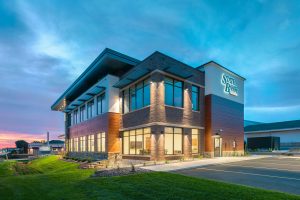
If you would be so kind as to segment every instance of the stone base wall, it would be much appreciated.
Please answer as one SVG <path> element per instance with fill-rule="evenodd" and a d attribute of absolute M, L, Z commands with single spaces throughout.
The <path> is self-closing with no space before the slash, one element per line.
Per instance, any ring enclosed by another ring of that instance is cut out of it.
<path fill-rule="evenodd" d="M 150 161 L 150 156 L 146 156 L 132 155 L 123 155 L 122 158 L 123 159 L 135 160 L 139 160 Z"/>
<path fill-rule="evenodd" d="M 107 153 L 93 152 L 69 152 L 66 154 L 70 157 L 85 159 L 89 159 L 89 158 L 93 160 L 101 160 L 108 159 L 108 155 Z"/>

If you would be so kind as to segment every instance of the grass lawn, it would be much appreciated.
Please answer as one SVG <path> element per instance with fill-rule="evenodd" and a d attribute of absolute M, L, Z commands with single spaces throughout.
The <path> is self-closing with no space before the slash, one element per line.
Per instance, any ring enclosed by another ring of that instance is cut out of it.
<path fill-rule="evenodd" d="M 119 177 L 99 178 L 89 178 L 93 174 L 93 170 L 84 170 L 78 169 L 78 165 L 74 163 L 70 163 L 59 160 L 57 156 L 50 156 L 35 160 L 31 163 L 27 165 L 18 164 L 15 162 L 0 162 L 0 200 L 11 199 L 15 200 L 20 199 L 40 199 L 44 200 L 71 199 L 168 199 L 205 199 L 209 200 L 214 199 L 222 199 L 226 200 L 233 199 L 246 200 L 255 199 L 259 200 L 268 199 L 284 200 L 293 199 L 300 199 L 300 196 L 297 196 L 258 189 L 242 186 L 178 175 L 169 173 L 157 172 L 135 175 Z"/>

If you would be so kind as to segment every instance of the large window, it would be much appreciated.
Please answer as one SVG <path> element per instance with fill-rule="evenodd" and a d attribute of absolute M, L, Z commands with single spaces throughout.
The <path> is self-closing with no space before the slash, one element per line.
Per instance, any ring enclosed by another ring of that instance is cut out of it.
<path fill-rule="evenodd" d="M 88 151 L 90 152 L 94 152 L 94 135 L 89 135 L 88 138 Z"/>
<path fill-rule="evenodd" d="M 150 128 L 145 128 L 143 129 L 139 129 L 127 131 L 126 130 L 123 134 L 123 154 L 128 155 L 148 155 L 150 154 L 151 140 Z"/>
<path fill-rule="evenodd" d="M 69 145 L 70 142 L 69 141 L 71 140 L 67 139 L 65 141 L 65 147 L 67 152 L 70 152 Z"/>
<path fill-rule="evenodd" d="M 81 152 L 85 152 L 86 150 L 86 136 L 82 136 L 81 138 L 80 136 L 80 150 Z"/>
<path fill-rule="evenodd" d="M 78 138 L 74 138 L 74 151 L 77 152 L 78 152 Z"/>
<path fill-rule="evenodd" d="M 85 105 L 84 105 L 80 107 L 80 122 L 83 122 L 85 119 Z"/>
<path fill-rule="evenodd" d="M 89 119 L 93 117 L 93 112 L 94 100 L 92 100 L 88 102 L 87 105 L 87 119 Z"/>
<path fill-rule="evenodd" d="M 70 139 L 70 152 L 73 152 L 74 151 L 73 146 L 73 139 Z"/>
<path fill-rule="evenodd" d="M 73 125 L 77 124 L 79 122 L 78 118 L 79 120 L 78 112 L 77 108 L 73 113 Z"/>
<path fill-rule="evenodd" d="M 175 80 L 168 77 L 165 77 L 164 81 L 165 89 L 165 104 L 167 105 L 179 107 L 183 107 L 183 82 L 181 81 Z"/>
<path fill-rule="evenodd" d="M 192 110 L 197 111 L 201 110 L 199 108 L 199 87 L 195 86 L 192 86 Z"/>
<path fill-rule="evenodd" d="M 104 107 L 105 93 L 102 94 L 97 97 L 97 115 L 99 115 L 103 113 L 104 111 Z"/>
<path fill-rule="evenodd" d="M 147 79 L 142 81 L 141 81 L 128 89 L 125 89 L 122 94 L 122 98 L 123 106 L 122 104 L 123 109 L 122 113 L 127 113 L 127 112 L 136 110 L 146 106 L 150 105 L 150 83 L 149 79 Z"/>
<path fill-rule="evenodd" d="M 182 148 L 182 144 L 183 137 L 182 132 L 182 128 L 165 127 L 165 136 L 164 140 L 165 146 L 165 154 L 170 155 L 181 154 L 183 153 Z"/>
<path fill-rule="evenodd" d="M 104 152 L 107 150 L 105 149 L 106 147 L 105 143 L 106 145 L 105 136 L 105 132 L 101 132 L 103 133 L 98 133 L 97 136 L 97 151 L 100 152 Z"/>
<path fill-rule="evenodd" d="M 199 142 L 200 138 L 199 129 L 192 129 L 192 153 L 195 154 L 199 153 Z"/>

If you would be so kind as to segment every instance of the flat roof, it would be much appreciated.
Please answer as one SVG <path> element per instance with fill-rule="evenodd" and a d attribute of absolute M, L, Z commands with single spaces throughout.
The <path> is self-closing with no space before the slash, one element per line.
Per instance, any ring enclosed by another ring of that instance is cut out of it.
<path fill-rule="evenodd" d="M 85 91 L 87 90 L 102 78 L 108 74 L 119 76 L 123 75 L 141 61 L 123 54 L 108 48 L 105 48 L 100 54 L 89 66 L 67 89 L 54 103 L 51 107 L 52 110 L 60 110 L 66 106 L 66 102 L 72 101 L 75 99 Z"/>
<path fill-rule="evenodd" d="M 277 122 L 271 123 L 264 123 L 253 125 L 246 126 L 244 129 L 245 132 L 256 132 L 269 131 L 284 130 L 291 129 L 295 129 L 299 128 L 300 130 L 300 120 L 294 120 L 290 121 Z"/>
<path fill-rule="evenodd" d="M 210 64 L 214 64 L 233 74 L 236 76 L 237 76 L 243 79 L 244 80 L 245 80 L 247 79 L 242 76 L 232 71 L 218 63 L 214 61 L 210 61 L 208 62 L 203 64 L 196 68 L 200 70 L 204 69 L 204 67 Z"/>

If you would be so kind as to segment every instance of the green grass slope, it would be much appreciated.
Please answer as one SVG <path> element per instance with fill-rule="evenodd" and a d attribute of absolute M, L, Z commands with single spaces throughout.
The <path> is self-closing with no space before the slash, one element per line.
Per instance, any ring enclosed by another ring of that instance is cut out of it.
<path fill-rule="evenodd" d="M 58 199 L 149 199 L 207 199 L 226 200 L 230 199 L 249 200 L 255 199 L 260 200 L 275 199 L 277 200 L 300 199 L 300 197 L 276 192 L 262 190 L 253 188 L 213 181 L 184 176 L 175 174 L 159 172 L 119 177 L 101 178 L 90 178 L 94 171 L 92 170 L 84 170 L 78 169 L 78 165 L 74 163 L 70 163 L 59 160 L 56 156 L 50 156 L 45 158 L 37 159 L 27 166 L 32 170 L 39 173 L 24 175 L 13 175 L 13 173 L 4 173 L 0 171 L 3 174 L 0 178 L 0 200 L 12 199 L 16 200 L 21 199 L 33 199 L 37 200 Z M 7 169 L 2 165 L 7 165 L 0 162 L 0 170 Z"/>

